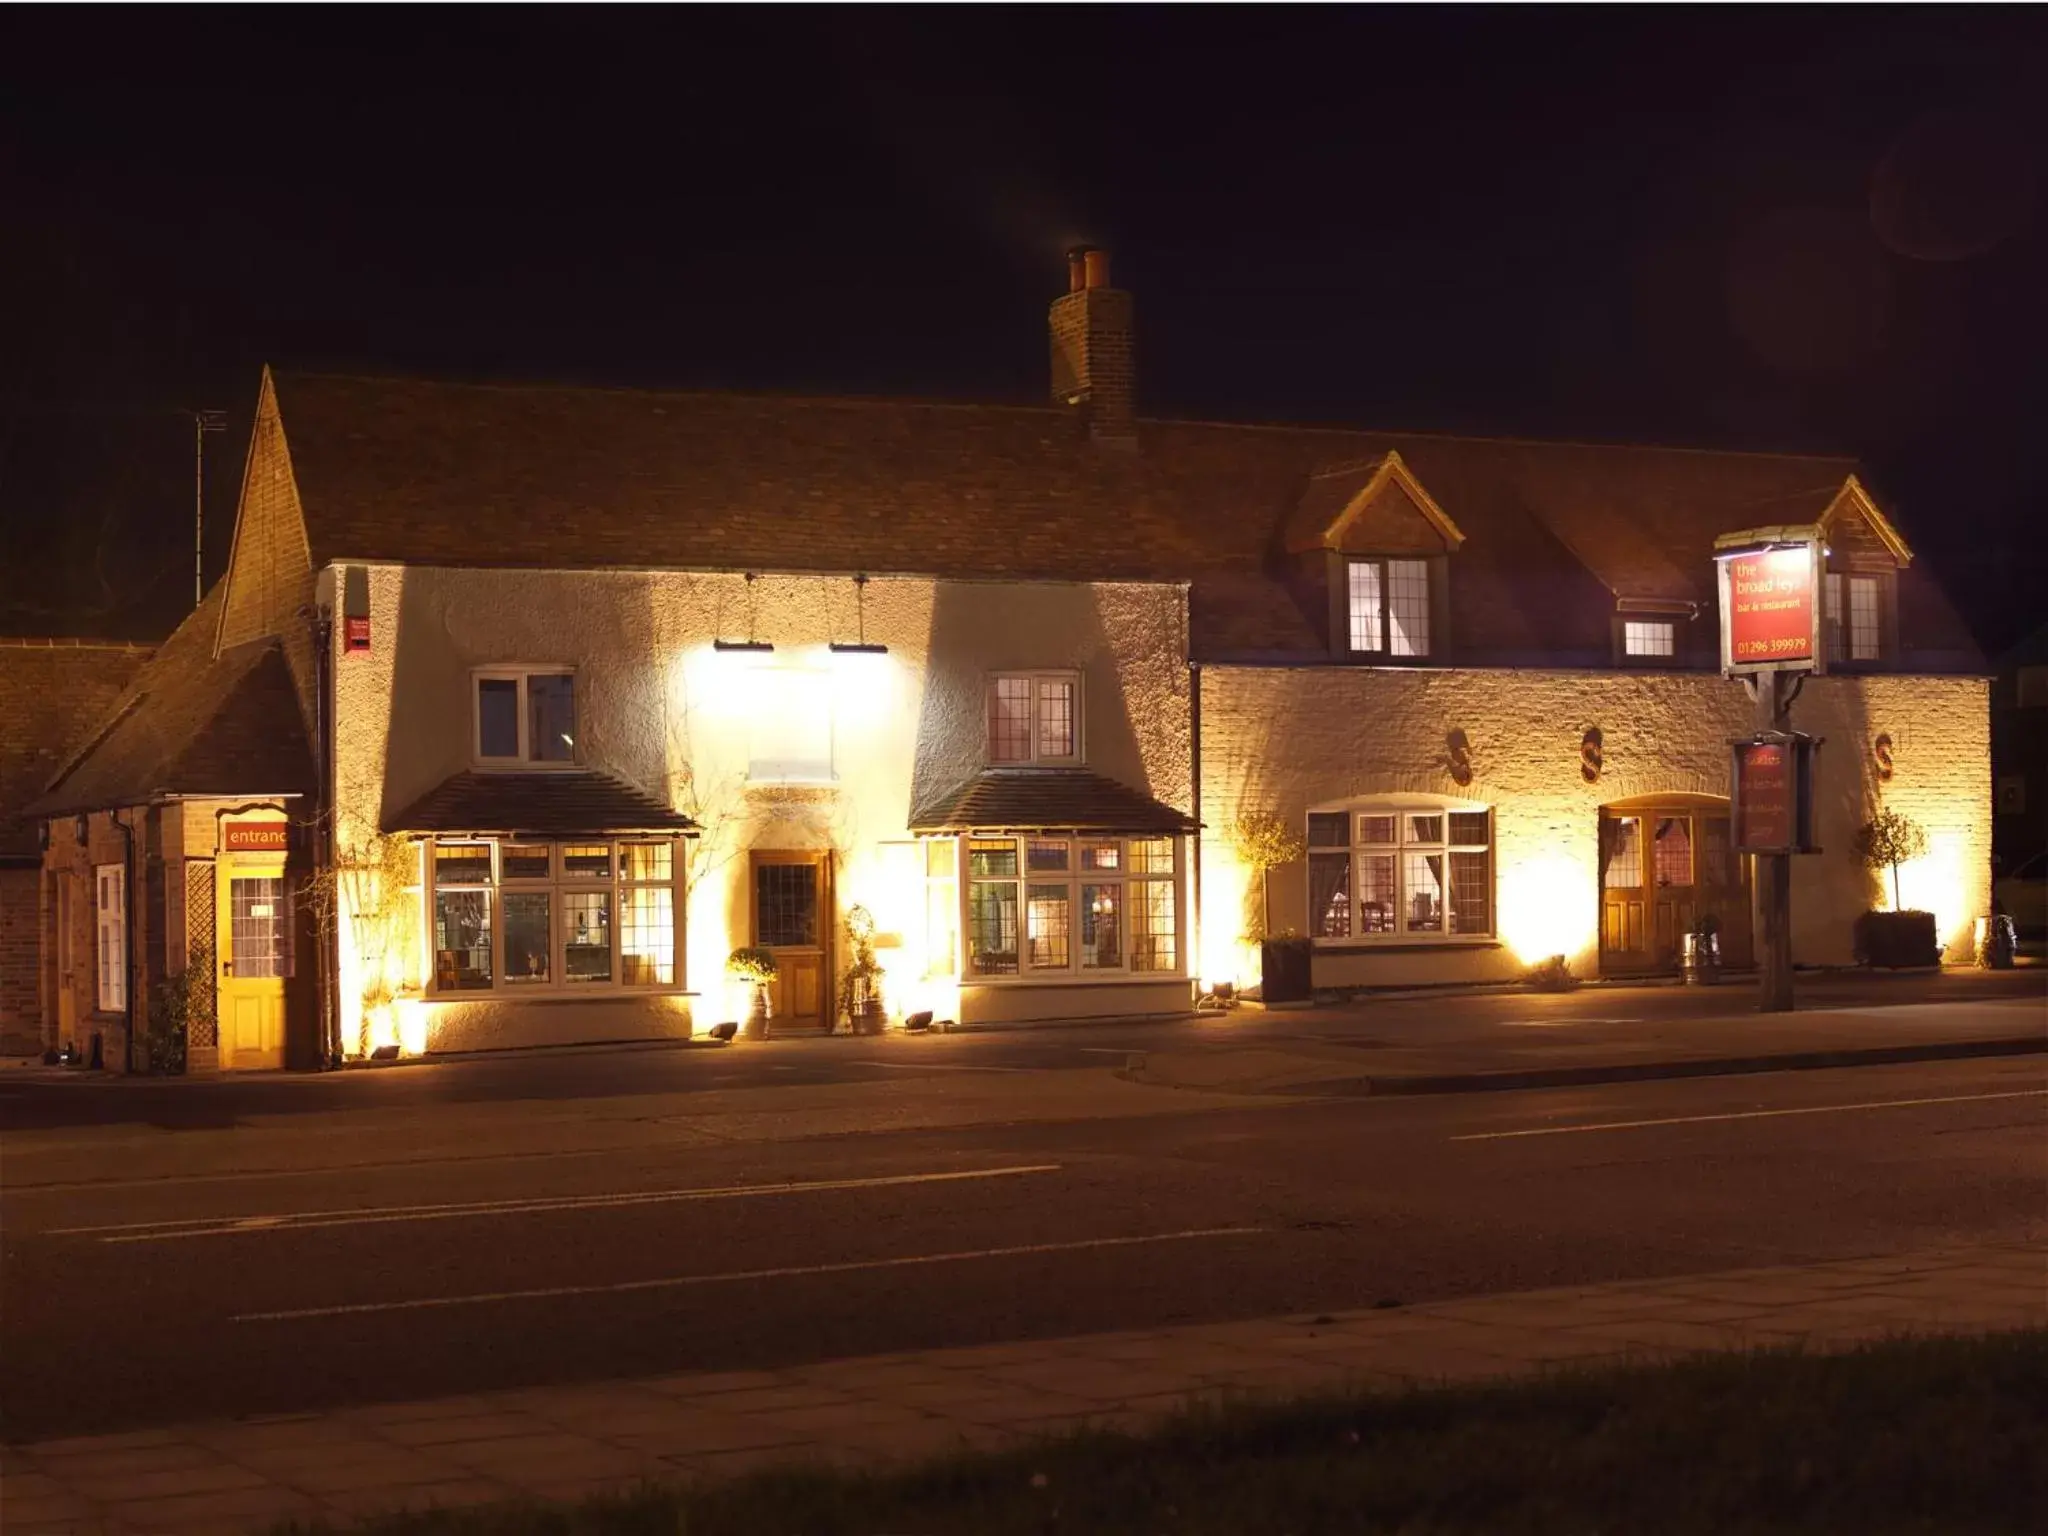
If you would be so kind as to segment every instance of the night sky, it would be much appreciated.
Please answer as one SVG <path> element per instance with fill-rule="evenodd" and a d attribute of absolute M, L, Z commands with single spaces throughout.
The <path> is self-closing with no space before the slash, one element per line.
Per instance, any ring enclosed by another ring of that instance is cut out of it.
<path fill-rule="evenodd" d="M 910 10 L 0 11 L 0 632 L 161 635 L 191 604 L 191 407 L 227 408 L 233 425 L 210 442 L 208 580 L 221 570 L 259 365 L 1028 402 L 1046 397 L 1045 315 L 1073 241 L 1105 243 L 1138 304 L 1141 407 L 1149 414 L 1852 453 L 1994 653 L 2048 618 L 2048 137 L 2048 23 L 2029 10 Z"/>

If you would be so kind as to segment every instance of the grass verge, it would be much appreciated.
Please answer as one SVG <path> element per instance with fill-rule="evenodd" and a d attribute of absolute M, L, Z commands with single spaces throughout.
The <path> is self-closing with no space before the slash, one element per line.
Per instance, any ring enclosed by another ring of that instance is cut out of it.
<path fill-rule="evenodd" d="M 276 1536 L 350 1531 L 362 1536 L 988 1536 L 1059 1533 L 1415 1533 L 2032 1532 L 2048 1530 L 2048 1330 L 1973 1337 L 1893 1340 L 1824 1356 L 1789 1350 L 1710 1356 L 1664 1365 L 1569 1370 L 1514 1382 L 1195 1407 L 1142 1436 L 1083 1430 L 1023 1450 L 952 1455 L 893 1471 L 772 1470 L 718 1483 L 654 1485 L 572 1506 L 519 1504 L 381 1516 L 350 1526 L 281 1524 Z"/>

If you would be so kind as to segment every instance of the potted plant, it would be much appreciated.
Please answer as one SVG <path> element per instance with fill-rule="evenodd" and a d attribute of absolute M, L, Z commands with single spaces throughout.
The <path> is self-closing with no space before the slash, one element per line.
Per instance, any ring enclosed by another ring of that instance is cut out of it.
<path fill-rule="evenodd" d="M 842 926 L 848 938 L 850 961 L 841 981 L 840 1006 L 853 1033 L 860 1035 L 881 1034 L 886 1026 L 886 1014 L 880 992 L 880 981 L 885 971 L 876 961 L 873 942 L 876 929 L 874 918 L 865 906 L 857 904 L 849 908 Z"/>
<path fill-rule="evenodd" d="M 1685 936 L 1681 954 L 1683 978 L 1687 985 L 1712 985 L 1718 983 L 1720 976 L 1720 954 L 1718 942 L 1719 919 L 1713 912 L 1702 912 L 1697 917 L 1690 933 Z"/>
<path fill-rule="evenodd" d="M 777 976 L 777 966 L 773 954 L 764 948 L 741 947 L 734 950 L 727 961 L 728 976 L 751 987 L 749 1012 L 739 1032 L 744 1039 L 762 1039 L 768 1036 L 771 1010 L 768 985 Z"/>
<path fill-rule="evenodd" d="M 1929 846 L 1925 831 L 1909 817 L 1886 808 L 1858 829 L 1852 843 L 1852 852 L 1864 867 L 1879 875 L 1890 872 L 1893 901 L 1891 910 L 1867 910 L 1857 921 L 1855 950 L 1858 961 L 1879 968 L 1934 967 L 1941 960 L 1933 913 L 1903 909 L 1899 865 L 1925 855 Z"/>
<path fill-rule="evenodd" d="M 1260 948 L 1261 971 L 1260 996 L 1265 1003 L 1307 1001 L 1312 997 L 1311 944 L 1288 928 L 1275 933 L 1270 920 L 1270 870 L 1303 858 L 1307 843 L 1291 824 L 1270 813 L 1250 812 L 1238 817 L 1232 837 L 1238 855 L 1255 873 L 1259 882 L 1259 909 L 1253 938 Z"/>

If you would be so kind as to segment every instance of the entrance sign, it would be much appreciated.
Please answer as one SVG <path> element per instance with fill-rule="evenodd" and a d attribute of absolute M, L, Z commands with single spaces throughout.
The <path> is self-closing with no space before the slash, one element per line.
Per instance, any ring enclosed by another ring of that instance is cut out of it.
<path fill-rule="evenodd" d="M 1813 835 L 1814 774 L 1817 739 L 1800 733 L 1764 732 L 1732 743 L 1732 810 L 1735 846 L 1739 852 L 1779 855 L 1818 852 Z"/>
<path fill-rule="evenodd" d="M 1726 535 L 1717 542 L 1721 629 L 1722 670 L 1727 674 L 1788 670 L 1823 671 L 1822 624 L 1822 544 L 1811 529 L 1789 527 Z"/>
<path fill-rule="evenodd" d="M 284 820 L 255 822 L 226 822 L 223 828 L 223 847 L 226 852 L 245 851 L 288 852 L 288 825 Z"/>

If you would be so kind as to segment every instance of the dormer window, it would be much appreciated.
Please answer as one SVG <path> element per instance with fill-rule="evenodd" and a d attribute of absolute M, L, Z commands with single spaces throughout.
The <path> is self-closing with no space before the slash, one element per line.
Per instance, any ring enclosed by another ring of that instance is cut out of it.
<path fill-rule="evenodd" d="M 1019 766 L 1076 764 L 1082 760 L 1081 727 L 1081 678 L 1075 671 L 1033 671 L 996 674 L 989 679 L 987 698 L 987 755 L 990 764 Z"/>
<path fill-rule="evenodd" d="M 1673 620 L 1627 619 L 1622 622 L 1624 657 L 1646 659 L 1670 659 L 1676 655 L 1676 624 Z"/>
<path fill-rule="evenodd" d="M 1431 653 L 1430 562 L 1417 558 L 1353 558 L 1347 561 L 1348 635 L 1351 652 L 1399 657 L 1425 657 Z"/>
<path fill-rule="evenodd" d="M 495 668 L 475 673 L 473 680 L 475 758 L 479 766 L 509 768 L 544 764 L 569 765 L 576 760 L 575 677 L 568 670 Z"/>
<path fill-rule="evenodd" d="M 1880 663 L 1884 658 L 1885 575 L 1827 572 L 1824 578 L 1824 618 L 1828 664 Z"/>

